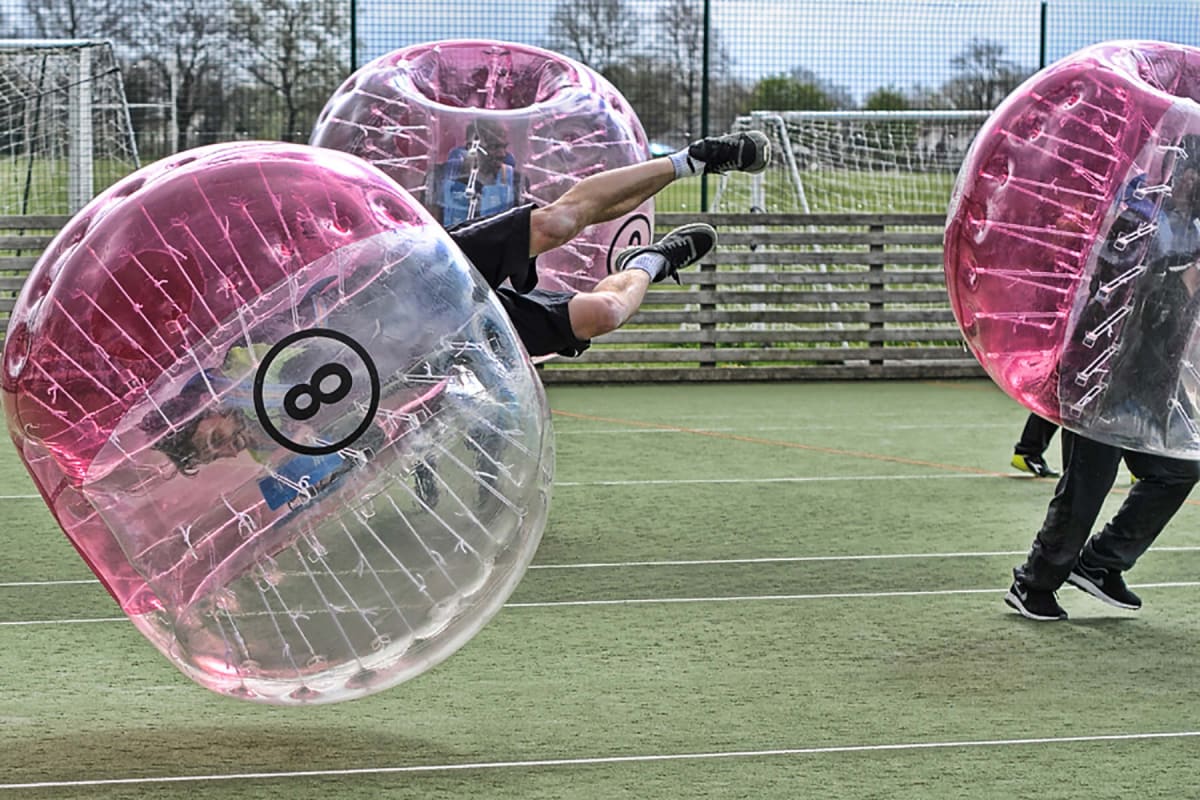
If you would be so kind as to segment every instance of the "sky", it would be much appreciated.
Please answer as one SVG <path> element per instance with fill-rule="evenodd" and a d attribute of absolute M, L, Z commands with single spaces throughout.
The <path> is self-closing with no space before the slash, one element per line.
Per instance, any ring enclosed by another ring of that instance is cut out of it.
<path fill-rule="evenodd" d="M 963 52 L 972 39 L 987 39 L 1005 45 L 1005 57 L 1030 71 L 1039 67 L 1041 0 L 710 0 L 713 23 L 732 58 L 734 74 L 749 81 L 803 67 L 861 100 L 873 89 L 888 86 L 905 89 L 918 85 L 937 87 L 953 74 L 951 58 Z M 407 0 L 403 2 L 359 0 L 360 63 L 410 44 L 454 38 L 484 38 L 545 45 L 548 22 L 560 0 Z M 1048 63 L 1093 42 L 1121 38 L 1159 39 L 1200 46 L 1200 0 L 1047 0 Z M 653 8 L 656 0 L 632 0 L 638 8 Z"/>

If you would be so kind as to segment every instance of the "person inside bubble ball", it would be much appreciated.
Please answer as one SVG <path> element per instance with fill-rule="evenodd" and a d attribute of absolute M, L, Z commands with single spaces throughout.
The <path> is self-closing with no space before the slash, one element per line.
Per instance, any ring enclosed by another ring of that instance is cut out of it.
<path fill-rule="evenodd" d="M 1200 480 L 1200 462 L 1120 448 L 1062 429 L 1063 472 L 1026 560 L 1013 570 L 1014 579 L 1004 601 L 1025 618 L 1041 621 L 1063 620 L 1069 616 L 1057 601 L 1056 590 L 1065 582 L 1116 608 L 1140 610 L 1142 599 L 1128 588 L 1123 576 L 1157 538 Z M 1146 191 L 1126 191 L 1118 202 L 1122 206 L 1102 255 L 1099 276 L 1108 279 L 1136 267 L 1138 276 L 1129 327 L 1113 364 L 1106 402 L 1125 410 L 1138 403 L 1138 419 L 1163 428 L 1195 417 L 1177 388 L 1183 357 L 1200 308 L 1200 177 L 1200 136 L 1181 140 L 1169 192 L 1159 204 L 1146 201 Z M 1115 515 L 1095 534 L 1090 533 L 1123 461 L 1137 479 Z M 1168 408 L 1152 411 L 1148 397 L 1170 396 Z"/>
<path fill-rule="evenodd" d="M 497 214 L 516 206 L 528 191 L 526 180 L 516 167 L 505 130 L 494 121 L 478 118 L 466 126 L 464 145 L 451 149 L 445 163 L 437 166 L 433 174 L 433 190 L 430 211 L 446 228 L 468 220 Z"/>
<path fill-rule="evenodd" d="M 770 141 L 759 130 L 701 139 L 671 156 L 616 168 L 585 178 L 544 208 L 525 203 L 502 213 L 455 226 L 447 232 L 498 299 L 527 353 L 532 357 L 558 354 L 572 358 L 586 351 L 594 337 L 619 329 L 640 308 L 650 284 L 676 277 L 679 270 L 698 263 L 716 246 L 717 233 L 709 224 L 694 223 L 672 230 L 654 244 L 626 248 L 614 261 L 615 271 L 584 292 L 537 289 L 536 256 L 569 242 L 587 226 L 620 218 L 680 178 L 733 171 L 752 173 L 764 171 L 770 158 Z M 194 380 L 183 394 L 169 401 L 179 406 L 149 413 L 142 422 L 143 431 L 158 438 L 155 447 L 169 457 L 182 475 L 194 475 L 200 466 L 256 449 L 254 426 L 246 427 L 247 414 L 227 401 L 190 416 L 186 425 L 171 427 L 164 418 L 177 419 L 213 394 L 206 381 Z M 417 485 L 430 483 L 418 468 Z M 311 290 L 305 299 L 318 296 Z"/>

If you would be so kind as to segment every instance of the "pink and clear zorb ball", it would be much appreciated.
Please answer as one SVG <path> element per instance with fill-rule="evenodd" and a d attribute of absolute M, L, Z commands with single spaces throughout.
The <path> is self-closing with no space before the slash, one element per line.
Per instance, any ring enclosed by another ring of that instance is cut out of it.
<path fill-rule="evenodd" d="M 417 45 L 393 51 L 361 67 L 337 90 L 320 115 L 309 143 L 351 153 L 376 165 L 416 196 L 445 227 L 490 215 L 524 203 L 549 204 L 588 175 L 647 160 L 650 149 L 637 115 L 613 85 L 591 69 L 560 54 L 530 46 L 483 40 L 454 40 Z M 614 258 L 624 247 L 650 242 L 653 225 L 653 200 L 613 221 L 591 226 L 569 244 L 538 257 L 541 289 L 588 289 L 612 270 Z"/>
<path fill-rule="evenodd" d="M 951 202 L 945 238 L 945 272 L 954 313 L 975 356 L 1003 390 L 1037 414 L 1091 438 L 1126 448 L 1191 459 L 1200 458 L 1200 343 L 1197 321 L 1200 300 L 1200 54 L 1196 48 L 1155 42 L 1117 41 L 1086 48 L 1032 76 L 998 107 L 978 134 L 961 169 Z"/>
<path fill-rule="evenodd" d="M 544 391 L 499 304 L 440 226 L 388 176 L 360 160 L 331 150 L 274 143 L 241 143 L 201 148 L 139 170 L 94 200 L 65 227 L 38 262 L 13 311 L 3 355 L 3 400 L 10 436 L 51 511 L 81 555 L 142 633 L 187 676 L 213 691 L 273 704 L 323 703 L 361 697 L 413 677 L 451 655 L 496 613 L 526 570 L 545 526 L 553 466 L 552 437 Z"/>

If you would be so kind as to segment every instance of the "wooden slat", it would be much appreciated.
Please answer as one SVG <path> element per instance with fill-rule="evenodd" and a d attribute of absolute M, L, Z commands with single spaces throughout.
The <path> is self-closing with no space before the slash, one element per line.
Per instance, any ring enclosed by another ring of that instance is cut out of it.
<path fill-rule="evenodd" d="M 33 251 L 39 253 L 47 247 L 54 237 L 50 235 L 0 235 L 0 251 Z"/>
<path fill-rule="evenodd" d="M 545 384 L 681 382 L 687 381 L 720 382 L 790 380 L 863 380 L 886 379 L 910 380 L 925 379 L 977 378 L 987 375 L 977 362 L 915 362 L 872 364 L 724 368 L 708 367 L 629 367 L 625 368 L 583 367 L 571 368 L 567 359 L 554 359 L 543 364 L 539 372 Z"/>
<path fill-rule="evenodd" d="M 796 214 L 786 213 L 763 213 L 759 214 L 737 213 L 674 212 L 670 213 L 655 213 L 655 228 L 671 228 L 694 222 L 706 222 L 716 227 L 754 225 L 774 225 L 791 227 L 820 226 L 843 228 L 875 226 L 900 227 L 945 227 L 946 216 L 942 214 L 892 214 L 846 213 Z"/>
<path fill-rule="evenodd" d="M 761 270 L 734 270 L 726 269 L 704 272 L 679 272 L 679 278 L 685 278 L 682 285 L 714 285 L 718 287 L 733 287 L 737 285 L 811 285 L 878 284 L 897 285 L 946 285 L 946 273 L 941 268 L 924 270 L 871 270 L 864 264 L 858 268 L 833 272 L 816 270 L 801 272 L 777 269 Z M 666 292 L 680 290 L 670 283 L 659 283 L 649 290 Z"/>
<path fill-rule="evenodd" d="M 751 291 L 746 289 L 722 291 L 693 289 L 671 292 L 660 292 L 648 293 L 644 302 L 648 305 L 669 304 L 675 305 L 698 304 L 730 305 L 763 304 L 782 306 L 806 304 L 819 305 L 834 303 L 884 303 L 901 304 L 946 302 L 945 289 L 916 290 L 910 289 L 880 288 L 861 290 L 843 287 L 828 290 L 814 289 L 806 291 L 791 290 Z"/>
<path fill-rule="evenodd" d="M 0 272 L 17 272 L 26 274 L 31 271 L 39 256 L 35 255 L 28 256 L 0 256 Z"/>
<path fill-rule="evenodd" d="M 69 221 L 71 217 L 64 215 L 0 215 L 0 231 L 16 230 L 21 231 L 57 231 L 62 229 Z"/>
<path fill-rule="evenodd" d="M 845 363 L 862 361 L 903 360 L 923 361 L 965 359 L 961 349 L 949 346 L 935 347 L 870 347 L 802 348 L 737 348 L 717 347 L 713 348 L 633 349 L 591 348 L 575 360 L 580 364 L 722 362 L 734 362 L 754 365 L 766 362 L 800 362 Z"/>
<path fill-rule="evenodd" d="M 719 329 L 685 330 L 635 327 L 627 327 L 596 338 L 593 342 L 593 346 L 651 344 L 677 345 L 696 344 L 731 344 L 754 343 L 765 346 L 769 344 L 802 344 L 824 342 L 882 343 L 903 342 L 960 342 L 961 334 L 957 326 L 938 329 L 841 328 L 837 329 L 788 327 L 775 329 Z"/>
<path fill-rule="evenodd" d="M 823 246 L 854 247 L 875 245 L 894 246 L 941 246 L 943 242 L 942 232 L 899 232 L 892 230 L 873 232 L 852 233 L 844 231 L 808 231 L 734 232 L 718 230 L 718 240 L 720 247 L 741 246 Z"/>
<path fill-rule="evenodd" d="M 891 285 L 914 284 L 944 285 L 945 275 L 942 269 L 914 270 L 870 270 L 864 265 L 859 268 L 843 271 L 730 270 L 726 271 L 680 272 L 683 287 L 696 285 L 713 286 L 760 285 L 796 286 L 862 284 L 884 284 Z M 681 290 L 673 283 L 665 282 L 651 286 L 651 293 L 660 292 L 664 294 Z"/>
<path fill-rule="evenodd" d="M 940 266 L 943 262 L 942 251 L 838 251 L 736 250 L 720 249 L 710 262 L 726 265 L 767 265 L 786 266 L 807 264 L 814 265 L 827 265 L 844 264 L 857 265 L 880 264 L 884 265 L 921 264 Z"/>
<path fill-rule="evenodd" d="M 645 325 L 682 324 L 688 323 L 701 324 L 828 324 L 864 322 L 955 322 L 950 308 L 908 309 L 878 309 L 811 311 L 806 310 L 786 311 L 767 309 L 759 311 L 723 311 L 702 309 L 697 311 L 648 309 L 644 306 L 635 316 L 632 322 Z"/>

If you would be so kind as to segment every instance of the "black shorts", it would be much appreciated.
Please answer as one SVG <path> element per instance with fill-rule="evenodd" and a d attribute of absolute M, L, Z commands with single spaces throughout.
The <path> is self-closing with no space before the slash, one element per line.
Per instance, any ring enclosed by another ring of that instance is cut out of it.
<path fill-rule="evenodd" d="M 523 205 L 493 216 L 461 223 L 448 229 L 448 233 L 497 295 L 530 356 L 542 356 L 556 353 L 567 356 L 577 356 L 590 346 L 590 340 L 576 339 L 570 324 L 568 305 L 575 292 L 537 289 L 536 258 L 529 255 L 532 205 Z"/>

